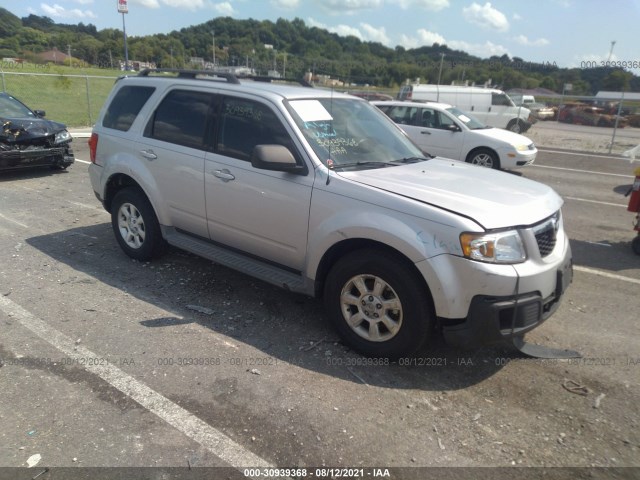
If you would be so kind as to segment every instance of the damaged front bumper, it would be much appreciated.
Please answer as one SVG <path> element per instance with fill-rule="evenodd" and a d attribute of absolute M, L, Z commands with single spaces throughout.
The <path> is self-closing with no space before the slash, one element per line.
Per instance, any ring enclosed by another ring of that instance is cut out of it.
<path fill-rule="evenodd" d="M 0 146 L 0 170 L 5 170 L 45 166 L 54 168 L 65 169 L 75 162 L 75 159 L 73 151 L 68 144 L 59 146 L 47 148 L 34 147 L 23 149 L 19 149 L 3 150 Z"/>
<path fill-rule="evenodd" d="M 506 296 L 477 295 L 471 301 L 468 317 L 454 322 L 441 319 L 442 329 L 443 334 L 448 344 L 463 348 L 473 348 L 512 341 L 539 326 L 553 314 L 559 306 L 565 291 L 573 279 L 573 266 L 570 251 L 566 256 L 555 272 L 555 289 L 550 295 L 543 297 L 537 291 Z"/>

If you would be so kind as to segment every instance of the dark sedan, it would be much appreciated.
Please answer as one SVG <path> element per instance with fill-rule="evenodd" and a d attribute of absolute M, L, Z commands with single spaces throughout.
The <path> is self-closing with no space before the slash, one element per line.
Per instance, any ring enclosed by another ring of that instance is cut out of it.
<path fill-rule="evenodd" d="M 43 118 L 46 112 L 39 110 L 33 111 L 17 99 L 0 91 L 0 170 L 9 170 L 30 167 L 48 166 L 54 169 L 65 169 L 75 161 L 71 146 L 72 138 L 65 125 Z"/>

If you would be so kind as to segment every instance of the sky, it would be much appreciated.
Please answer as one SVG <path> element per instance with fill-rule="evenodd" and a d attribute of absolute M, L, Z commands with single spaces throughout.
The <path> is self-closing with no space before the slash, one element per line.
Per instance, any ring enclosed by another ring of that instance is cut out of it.
<path fill-rule="evenodd" d="M 272 20 L 301 18 L 307 26 L 316 26 L 343 35 L 353 35 L 364 41 L 378 42 L 392 48 L 399 46 L 410 48 L 429 46 L 436 42 L 484 58 L 504 54 L 530 61 L 555 64 L 559 67 L 589 68 L 610 60 L 632 67 L 640 67 L 640 44 L 637 33 L 640 22 L 640 0 L 494 0 L 490 2 L 481 0 L 153 0 L 127 0 L 129 13 L 124 17 L 128 36 L 141 36 L 172 31 L 202 23 L 219 16 L 229 16 L 236 19 Z M 76 24 L 80 22 L 95 25 L 97 29 L 112 28 L 122 29 L 122 16 L 117 10 L 118 0 L 23 0 L 4 7 L 20 18 L 32 14 L 49 17 L 57 23 Z M 640 74 L 640 68 L 633 68 L 634 74 Z"/>

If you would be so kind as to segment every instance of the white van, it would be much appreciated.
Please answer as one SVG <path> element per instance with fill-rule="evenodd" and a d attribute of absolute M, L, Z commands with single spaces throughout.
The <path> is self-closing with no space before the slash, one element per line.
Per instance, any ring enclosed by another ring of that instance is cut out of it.
<path fill-rule="evenodd" d="M 492 127 L 507 129 L 517 133 L 522 133 L 529 129 L 532 123 L 529 119 L 531 113 L 529 109 L 522 107 L 516 107 L 512 100 L 505 92 L 495 89 L 477 87 L 455 86 L 445 85 L 419 84 L 417 85 L 407 85 L 402 87 L 398 95 L 398 100 L 439 102 L 451 104 L 466 112 L 470 113 L 483 123 Z"/>

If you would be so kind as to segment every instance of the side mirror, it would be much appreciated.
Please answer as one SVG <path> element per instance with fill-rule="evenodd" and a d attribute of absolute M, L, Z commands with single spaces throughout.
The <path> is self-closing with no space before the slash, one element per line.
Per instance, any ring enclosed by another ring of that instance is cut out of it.
<path fill-rule="evenodd" d="M 305 166 L 297 164 L 293 155 L 289 149 L 283 145 L 267 144 L 256 145 L 253 150 L 250 158 L 252 166 L 259 169 L 275 171 L 279 171 L 297 174 L 306 174 L 307 170 Z"/>
<path fill-rule="evenodd" d="M 34 110 L 35 115 L 42 118 L 46 116 L 46 112 L 43 110 Z"/>
<path fill-rule="evenodd" d="M 458 132 L 462 130 L 455 124 L 451 124 L 447 126 L 446 129 L 447 130 L 451 132 Z"/>

